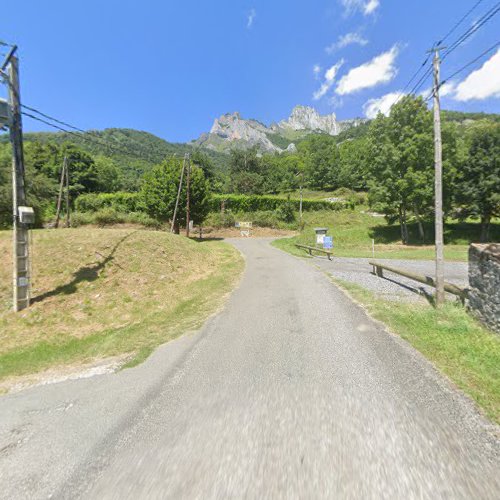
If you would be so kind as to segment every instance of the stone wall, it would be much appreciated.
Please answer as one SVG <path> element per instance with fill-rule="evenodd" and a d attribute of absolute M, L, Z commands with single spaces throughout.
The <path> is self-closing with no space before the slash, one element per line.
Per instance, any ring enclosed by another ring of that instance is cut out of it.
<path fill-rule="evenodd" d="M 500 333 L 500 244 L 496 243 L 490 244 L 472 244 L 469 249 L 469 307 L 473 314 L 487 326 L 495 332 Z"/>

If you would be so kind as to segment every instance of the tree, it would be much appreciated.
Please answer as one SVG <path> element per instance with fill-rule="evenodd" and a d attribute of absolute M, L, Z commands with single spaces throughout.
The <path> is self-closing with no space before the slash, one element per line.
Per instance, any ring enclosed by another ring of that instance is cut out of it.
<path fill-rule="evenodd" d="M 94 159 L 97 184 L 96 187 L 99 192 L 115 192 L 121 190 L 123 186 L 120 172 L 117 165 L 113 159 L 102 156 L 98 156 Z"/>
<path fill-rule="evenodd" d="M 336 142 L 333 137 L 325 135 L 312 135 L 299 144 L 298 150 L 303 159 L 304 164 L 305 176 L 310 186 L 314 188 L 324 189 L 328 187 L 338 187 L 339 183 L 339 169 L 340 157 Z"/>
<path fill-rule="evenodd" d="M 500 123 L 486 120 L 478 123 L 471 128 L 468 140 L 469 144 L 467 157 L 458 174 L 457 200 L 462 202 L 465 206 L 462 216 L 472 215 L 480 218 L 481 224 L 481 230 L 480 241 L 484 242 L 489 240 L 491 218 L 500 215 Z"/>
<path fill-rule="evenodd" d="M 367 179 L 366 175 L 369 155 L 368 146 L 368 140 L 362 136 L 362 138 L 344 141 L 338 145 L 340 157 L 339 167 L 338 182 L 340 187 L 345 187 L 353 190 L 358 189 L 367 189 Z"/>
<path fill-rule="evenodd" d="M 408 245 L 409 238 L 407 225 L 409 213 L 413 213 L 418 225 L 421 239 L 424 240 L 425 236 L 422 220 L 432 211 L 433 201 L 433 135 L 432 116 L 421 97 L 407 96 L 392 108 L 389 118 L 379 114 L 370 127 L 369 140 L 370 161 L 368 165 L 370 190 L 369 197 L 372 206 L 385 214 L 389 222 L 399 220 L 402 242 Z"/>
<path fill-rule="evenodd" d="M 231 190 L 236 193 L 243 194 L 263 194 L 263 188 L 264 178 L 261 171 L 261 164 L 256 147 L 248 149 L 235 149 L 231 150 L 230 162 L 229 164 L 230 170 Z"/>
<path fill-rule="evenodd" d="M 140 198 L 148 213 L 153 217 L 161 221 L 168 221 L 172 219 L 176 201 L 183 160 L 171 159 L 153 167 L 151 171 L 146 174 L 143 179 Z M 202 169 L 196 166 L 191 166 L 190 195 L 190 205 L 191 219 L 198 224 L 203 221 L 208 212 L 209 188 Z M 186 175 L 184 175 L 176 223 L 176 232 L 182 226 L 186 224 Z"/>

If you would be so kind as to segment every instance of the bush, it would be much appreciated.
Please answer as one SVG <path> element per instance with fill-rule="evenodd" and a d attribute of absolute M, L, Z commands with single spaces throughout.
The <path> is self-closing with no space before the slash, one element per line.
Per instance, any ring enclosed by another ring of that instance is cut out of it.
<path fill-rule="evenodd" d="M 162 225 L 159 221 L 142 212 L 134 212 L 125 215 L 125 222 L 139 224 L 145 227 L 155 229 L 161 229 Z"/>
<path fill-rule="evenodd" d="M 278 207 L 275 211 L 276 216 L 281 222 L 291 223 L 295 221 L 295 215 L 293 203 L 292 204 L 289 199 L 287 202 Z"/>
<path fill-rule="evenodd" d="M 126 222 L 126 216 L 118 212 L 113 208 L 108 207 L 97 211 L 94 215 L 94 221 L 98 226 L 102 226 L 122 223 Z"/>
<path fill-rule="evenodd" d="M 235 218 L 231 211 L 225 211 L 224 213 L 216 212 L 209 213 L 207 217 L 204 224 L 209 227 L 213 227 L 218 229 L 223 228 L 230 227 L 234 227 L 235 223 Z"/>
<path fill-rule="evenodd" d="M 257 211 L 251 214 L 252 223 L 257 226 L 262 227 L 266 227 L 275 229 L 279 227 L 280 221 L 274 211 Z"/>
<path fill-rule="evenodd" d="M 71 226 L 74 227 L 80 227 L 78 226 L 93 224 L 94 222 L 94 215 L 90 213 L 82 212 L 73 212 L 70 217 Z"/>
<path fill-rule="evenodd" d="M 224 201 L 225 208 L 230 210 L 235 213 L 240 212 L 273 211 L 286 204 L 291 204 L 294 211 L 299 211 L 300 199 L 287 199 L 274 196 L 265 195 L 261 196 L 257 195 L 247 195 L 224 194 L 220 195 L 213 195 L 210 200 L 209 206 L 211 212 L 219 212 Z M 332 210 L 341 210 L 347 207 L 347 203 L 342 201 L 338 202 L 330 202 L 323 200 L 319 200 L 303 199 L 303 211 Z"/>
<path fill-rule="evenodd" d="M 142 212 L 121 213 L 116 211 L 112 208 L 105 208 L 94 213 L 82 212 L 74 212 L 71 216 L 71 223 L 72 227 L 78 227 L 84 225 L 97 224 L 95 225 L 103 226 L 122 223 L 139 224 L 148 228 L 161 229 L 161 223 Z"/>
<path fill-rule="evenodd" d="M 96 212 L 105 208 L 111 208 L 118 212 L 125 213 L 136 212 L 143 211 L 138 193 L 117 192 L 115 193 L 89 193 L 80 195 L 75 201 L 75 207 L 77 212 Z"/>

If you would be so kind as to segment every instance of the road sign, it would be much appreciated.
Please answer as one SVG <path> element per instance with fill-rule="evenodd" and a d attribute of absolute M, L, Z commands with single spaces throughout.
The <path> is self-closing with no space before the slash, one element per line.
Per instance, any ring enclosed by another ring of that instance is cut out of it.
<path fill-rule="evenodd" d="M 324 236 L 323 239 L 323 248 L 326 249 L 332 249 L 333 247 L 333 237 L 331 236 Z"/>

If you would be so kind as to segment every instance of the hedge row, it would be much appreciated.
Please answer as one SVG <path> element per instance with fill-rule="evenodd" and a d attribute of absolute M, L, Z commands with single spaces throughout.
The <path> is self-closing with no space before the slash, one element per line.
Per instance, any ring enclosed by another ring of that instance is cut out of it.
<path fill-rule="evenodd" d="M 275 196 L 263 195 L 245 195 L 225 194 L 223 195 L 217 194 L 212 196 L 209 203 L 211 212 L 216 212 L 221 210 L 222 203 L 224 203 L 224 207 L 234 212 L 254 212 L 259 211 L 274 210 L 288 203 L 292 204 L 294 209 L 298 211 L 300 204 L 300 199 L 292 199 L 280 198 Z M 341 210 L 347 207 L 346 202 L 331 202 L 323 200 L 307 199 L 303 199 L 302 207 L 304 211 L 330 210 Z"/>
<path fill-rule="evenodd" d="M 85 212 L 87 213 L 96 212 L 105 208 L 112 208 L 118 212 L 126 213 L 131 212 L 137 212 L 142 211 L 140 200 L 138 193 L 118 192 L 114 193 L 89 193 L 80 195 L 75 202 L 75 207 L 78 212 Z"/>
<path fill-rule="evenodd" d="M 294 210 L 298 211 L 300 203 L 299 199 L 287 199 L 274 196 L 246 195 L 242 195 L 228 194 L 224 195 L 216 194 L 211 197 L 209 201 L 209 211 L 214 212 L 220 212 L 222 203 L 224 202 L 225 209 L 235 212 L 246 212 L 269 211 L 275 210 L 283 206 L 288 203 L 292 203 Z M 124 213 L 133 212 L 139 212 L 144 210 L 138 193 L 115 192 L 117 193 L 91 193 L 80 195 L 75 202 L 75 207 L 78 212 L 90 213 L 99 211 L 106 208 L 112 208 L 118 212 Z M 331 210 L 341 210 L 347 207 L 347 202 L 331 202 L 323 200 L 303 199 L 303 211 Z"/>

